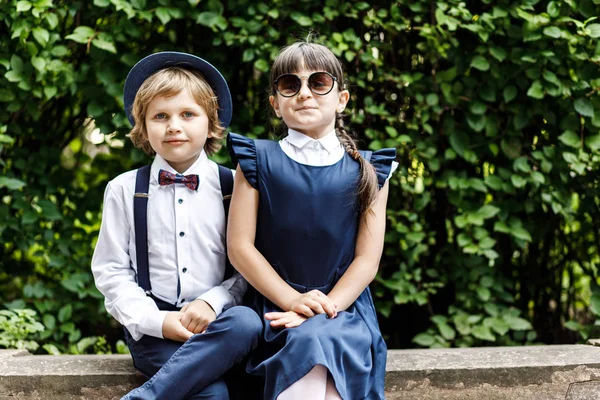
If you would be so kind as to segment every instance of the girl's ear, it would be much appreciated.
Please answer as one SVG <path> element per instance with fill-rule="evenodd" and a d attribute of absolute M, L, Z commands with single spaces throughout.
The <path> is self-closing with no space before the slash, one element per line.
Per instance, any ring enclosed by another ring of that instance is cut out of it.
<path fill-rule="evenodd" d="M 348 90 L 344 90 L 339 92 L 338 99 L 338 103 L 337 112 L 339 113 L 343 112 L 346 107 L 349 100 L 350 95 Z"/>
<path fill-rule="evenodd" d="M 281 118 L 281 114 L 278 102 L 276 97 L 272 95 L 270 96 L 269 97 L 269 101 L 277 117 Z"/>

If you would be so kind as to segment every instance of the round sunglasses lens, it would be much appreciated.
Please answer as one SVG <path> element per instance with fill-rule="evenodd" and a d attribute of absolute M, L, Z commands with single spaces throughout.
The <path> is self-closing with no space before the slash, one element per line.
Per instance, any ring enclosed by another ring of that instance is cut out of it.
<path fill-rule="evenodd" d="M 277 83 L 277 90 L 281 95 L 286 96 L 292 96 L 296 94 L 299 90 L 301 85 L 301 80 L 297 76 L 289 74 L 291 75 L 284 75 L 278 78 Z"/>
<path fill-rule="evenodd" d="M 309 77 L 308 84 L 311 90 L 316 94 L 325 94 L 329 92 L 333 88 L 334 82 L 332 76 L 326 73 L 320 72 L 322 73 L 314 73 Z"/>

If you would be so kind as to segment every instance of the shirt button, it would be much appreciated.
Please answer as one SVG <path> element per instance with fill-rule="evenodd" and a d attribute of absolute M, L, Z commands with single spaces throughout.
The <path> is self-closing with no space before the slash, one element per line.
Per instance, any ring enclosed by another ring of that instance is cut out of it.
<path fill-rule="evenodd" d="M 184 267 L 182 270 L 183 273 L 186 273 L 187 272 L 187 268 Z"/>
<path fill-rule="evenodd" d="M 179 235 L 181 237 L 182 237 L 186 234 L 184 232 L 180 232 Z"/>
<path fill-rule="evenodd" d="M 185 299 L 181 299 L 180 303 L 184 303 L 185 301 Z"/>
<path fill-rule="evenodd" d="M 179 199 L 178 202 L 180 204 L 184 203 L 183 202 L 183 199 Z"/>

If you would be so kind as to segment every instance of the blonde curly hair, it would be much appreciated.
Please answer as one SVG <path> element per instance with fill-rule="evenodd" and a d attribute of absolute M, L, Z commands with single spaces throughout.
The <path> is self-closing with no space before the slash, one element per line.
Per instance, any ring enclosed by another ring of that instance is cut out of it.
<path fill-rule="evenodd" d="M 149 103 L 158 96 L 172 97 L 178 94 L 185 88 L 189 88 L 194 99 L 204 110 L 208 117 L 208 126 L 211 137 L 207 138 L 204 149 L 208 156 L 215 153 L 221 148 L 225 130 L 219 121 L 218 114 L 219 105 L 218 100 L 213 90 L 205 79 L 198 71 L 175 66 L 159 70 L 144 81 L 137 92 L 130 112 L 136 122 L 129 135 L 135 147 L 139 148 L 152 157 L 156 154 L 149 141 L 145 121 L 146 114 Z"/>

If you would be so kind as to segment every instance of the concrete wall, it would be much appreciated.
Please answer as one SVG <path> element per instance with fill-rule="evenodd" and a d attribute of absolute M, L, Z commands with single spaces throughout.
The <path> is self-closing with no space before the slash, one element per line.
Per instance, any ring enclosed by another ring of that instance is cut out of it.
<path fill-rule="evenodd" d="M 413 400 L 497 399 L 538 400 L 566 399 L 571 400 L 600 399 L 600 348 L 588 345 L 547 346 L 414 350 L 389 350 L 386 383 L 386 398 L 390 400 L 408 399 Z M 118 399 L 133 388 L 143 383 L 144 379 L 133 369 L 130 357 L 122 355 L 48 356 L 33 356 L 25 351 L 11 350 L 0 350 L 0 400 L 31 400 Z"/>

